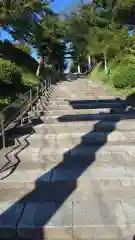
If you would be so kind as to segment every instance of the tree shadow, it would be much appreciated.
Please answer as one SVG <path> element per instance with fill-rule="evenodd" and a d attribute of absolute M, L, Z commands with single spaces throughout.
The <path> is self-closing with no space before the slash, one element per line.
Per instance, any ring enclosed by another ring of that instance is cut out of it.
<path fill-rule="evenodd" d="M 58 164 L 42 174 L 35 182 L 35 188 L 30 192 L 22 197 L 4 212 L 0 215 L 0 226 L 2 226 L 0 234 L 1 234 L 1 238 L 6 235 L 17 239 L 18 235 L 22 237 L 26 237 L 29 239 L 34 239 L 39 240 L 48 239 L 51 233 L 58 237 L 57 239 L 64 239 L 64 235 L 60 230 L 64 224 L 64 220 L 57 216 L 59 209 L 63 206 L 67 199 L 71 198 L 71 203 L 75 199 L 71 197 L 77 188 L 79 178 L 96 160 L 96 153 L 108 142 L 108 135 L 116 129 L 116 124 L 121 120 L 121 116 L 117 114 L 113 120 L 107 117 L 107 114 L 100 113 L 99 115 L 94 115 L 88 114 L 89 118 L 84 115 L 74 117 L 74 115 L 60 117 L 58 120 L 61 122 L 77 121 L 81 119 L 82 121 L 99 120 L 93 125 L 93 130 L 82 136 L 80 143 L 67 151 L 63 155 L 63 160 Z M 93 135 L 98 132 L 102 132 L 105 120 L 107 121 L 110 119 L 113 123 L 110 128 L 105 133 L 97 143 L 93 145 L 94 140 Z M 117 220 L 115 214 L 112 214 L 104 202 L 99 200 L 102 204 L 106 213 L 111 219 L 110 221 L 112 225 L 117 225 Z M 73 240 L 73 217 L 71 213 L 71 224 L 67 225 L 64 230 L 64 234 Z M 45 169 L 47 164 L 44 153 L 45 153 L 42 148 L 42 153 L 40 157 L 39 162 L 42 168 Z M 122 119 L 130 119 L 130 112 L 128 113 L 126 109 L 127 105 L 123 102 L 124 105 L 122 110 L 124 115 Z M 54 230 L 53 234 L 53 228 L 56 224 L 59 229 L 58 233 Z M 113 107 L 110 111 L 112 117 L 115 111 Z M 69 209 L 65 209 L 68 211 L 64 213 L 63 217 L 67 217 Z M 120 236 L 123 237 L 123 232 L 118 228 Z M 14 192 L 14 189 L 10 189 L 11 197 Z M 104 217 L 103 218 L 103 224 L 108 224 Z M 103 216 L 103 212 L 99 206 L 101 216 Z M 135 116 L 132 111 L 132 117 L 134 120 Z M 52 225 L 49 225 L 49 220 L 51 220 Z M 59 233 L 59 237 L 55 235 Z M 87 176 L 90 177 L 90 172 Z M 87 144 L 90 148 L 86 147 Z M 72 212 L 73 210 L 73 204 L 72 206 Z"/>

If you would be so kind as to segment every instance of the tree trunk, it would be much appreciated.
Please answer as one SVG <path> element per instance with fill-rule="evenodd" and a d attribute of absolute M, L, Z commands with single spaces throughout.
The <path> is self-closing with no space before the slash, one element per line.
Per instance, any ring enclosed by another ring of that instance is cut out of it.
<path fill-rule="evenodd" d="M 91 66 L 91 56 L 89 54 L 88 59 L 88 66 Z"/>
<path fill-rule="evenodd" d="M 40 66 L 43 67 L 44 65 L 44 56 L 45 55 L 41 54 L 40 59 Z"/>
<path fill-rule="evenodd" d="M 40 75 L 40 71 L 43 66 L 44 68 L 44 56 L 45 55 L 41 54 L 38 67 L 36 72 L 36 76 L 39 76 Z"/>
<path fill-rule="evenodd" d="M 40 73 L 40 65 L 39 63 L 36 73 L 37 78 L 38 77 Z"/>
<path fill-rule="evenodd" d="M 78 74 L 80 74 L 80 65 L 78 63 Z"/>
<path fill-rule="evenodd" d="M 107 59 L 104 54 L 104 69 L 106 74 L 108 74 L 108 70 Z"/>

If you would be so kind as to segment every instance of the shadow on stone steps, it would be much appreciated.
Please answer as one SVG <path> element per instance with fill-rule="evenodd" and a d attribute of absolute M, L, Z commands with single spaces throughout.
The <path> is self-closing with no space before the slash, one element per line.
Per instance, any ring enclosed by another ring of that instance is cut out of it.
<path fill-rule="evenodd" d="M 85 161 L 81 164 L 81 167 L 77 167 L 78 165 L 78 159 L 74 157 L 74 161 L 70 162 L 67 160 L 67 156 L 68 152 L 63 155 L 63 160 L 55 167 L 48 172 L 44 174 L 36 180 L 35 185 L 35 189 L 17 201 L 10 207 L 6 211 L 2 213 L 0 217 L 1 235 L 1 239 L 6 236 L 15 237 L 21 237 L 25 239 L 30 239 L 41 240 L 48 239 L 52 237 L 55 239 L 66 239 L 69 237 L 68 239 L 85 239 L 79 236 L 79 232 L 74 232 L 73 211 L 73 204 L 71 208 L 65 208 L 66 210 L 63 214 L 60 210 L 71 194 L 77 189 L 77 180 L 87 169 L 95 160 L 95 154 L 100 148 L 104 146 L 105 142 L 104 143 L 97 145 L 94 152 L 89 161 Z M 117 224 L 117 219 L 114 212 L 113 214 L 110 208 L 109 210 L 105 202 L 103 202 L 102 198 L 98 197 L 98 201 L 95 204 L 96 211 L 100 209 L 100 214 L 102 219 L 102 223 L 98 222 L 99 236 L 104 238 L 106 233 L 100 232 L 100 224 L 105 225 L 117 225 L 118 232 L 117 230 L 116 236 L 120 239 L 125 238 L 122 231 Z M 97 131 L 98 127 L 104 120 L 102 120 L 95 124 L 91 133 Z M 83 145 L 79 144 L 72 149 L 70 149 L 70 155 L 73 151 L 73 153 Z M 45 182 L 44 180 L 49 173 L 50 178 L 49 182 Z M 100 208 L 100 203 L 104 207 L 105 217 L 102 210 Z M 120 114 L 116 120 L 115 118 L 115 124 L 121 119 Z M 52 192 L 49 199 L 47 197 L 49 191 Z M 106 216 L 110 216 L 109 224 Z M 69 171 L 66 176 L 67 167 Z M 92 214 L 91 213 L 88 208 L 88 214 Z M 52 222 L 48 226 L 50 219 Z M 36 202 L 34 202 L 34 197 L 36 198 Z M 87 236 L 89 240 L 91 236 Z M 95 225 L 95 232 L 96 230 L 96 223 Z M 114 131 L 115 127 L 111 130 Z M 71 218 L 69 222 L 68 218 Z"/>

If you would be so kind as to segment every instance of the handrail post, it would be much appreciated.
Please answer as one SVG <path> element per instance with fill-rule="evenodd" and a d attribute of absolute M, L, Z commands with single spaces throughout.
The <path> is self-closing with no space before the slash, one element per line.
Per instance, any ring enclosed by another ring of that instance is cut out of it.
<path fill-rule="evenodd" d="M 21 109 L 20 113 L 21 117 L 21 127 L 23 124 L 23 113 Z"/>
<path fill-rule="evenodd" d="M 36 88 L 37 92 L 37 96 L 39 96 L 39 87 L 37 86 Z"/>
<path fill-rule="evenodd" d="M 54 74 L 51 75 L 52 84 L 54 84 L 55 83 L 54 78 Z"/>
<path fill-rule="evenodd" d="M 43 82 L 42 84 L 41 82 L 41 89 L 42 95 L 43 97 L 44 91 Z"/>
<path fill-rule="evenodd" d="M 47 80 L 45 80 L 45 92 L 44 90 L 45 101 L 46 101 L 47 89 Z"/>
<path fill-rule="evenodd" d="M 31 113 L 33 111 L 32 104 L 32 90 L 30 90 L 30 105 Z"/>
<path fill-rule="evenodd" d="M 36 87 L 37 91 L 37 97 L 39 97 L 39 86 Z M 36 106 L 36 112 L 39 113 L 39 109 L 37 103 Z"/>
<path fill-rule="evenodd" d="M 51 86 L 51 75 L 49 78 L 49 89 Z"/>
<path fill-rule="evenodd" d="M 48 88 L 49 90 L 50 81 L 50 77 L 48 77 Z"/>
<path fill-rule="evenodd" d="M 47 76 L 46 83 L 46 90 L 48 90 L 48 78 Z"/>
<path fill-rule="evenodd" d="M 1 126 L 2 138 L 2 143 L 4 149 L 6 145 L 5 136 L 4 122 L 4 115 L 0 114 L 0 122 Z"/>
<path fill-rule="evenodd" d="M 43 93 L 43 97 L 45 95 L 46 87 L 46 81 L 44 80 L 43 85 L 43 89 L 44 89 Z"/>

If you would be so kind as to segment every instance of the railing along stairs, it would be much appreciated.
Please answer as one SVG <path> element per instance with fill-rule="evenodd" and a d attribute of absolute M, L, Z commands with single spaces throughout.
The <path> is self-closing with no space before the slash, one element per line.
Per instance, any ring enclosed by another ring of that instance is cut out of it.
<path fill-rule="evenodd" d="M 18 124 L 22 126 L 26 120 L 27 121 L 30 122 L 32 117 L 36 114 L 40 114 L 41 109 L 38 106 L 38 101 L 42 101 L 42 99 L 44 99 L 44 103 L 47 105 L 48 102 L 50 97 L 53 90 L 53 85 L 57 83 L 58 81 L 58 76 L 56 77 L 55 73 L 49 76 L 48 76 L 46 80 L 42 81 L 34 90 L 32 89 L 27 92 L 23 95 L 22 95 L 17 99 L 6 107 L 0 111 L 0 135 L 2 142 L 2 148 L 6 148 L 6 132 L 9 128 L 13 128 L 14 127 Z"/>

